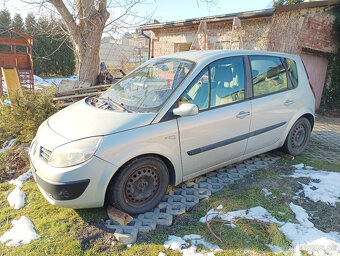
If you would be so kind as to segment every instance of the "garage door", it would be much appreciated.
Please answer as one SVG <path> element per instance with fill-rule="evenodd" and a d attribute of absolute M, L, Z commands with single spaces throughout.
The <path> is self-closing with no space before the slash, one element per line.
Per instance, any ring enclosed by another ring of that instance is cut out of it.
<path fill-rule="evenodd" d="M 309 77 L 310 83 L 311 83 L 313 88 L 316 95 L 316 109 L 319 109 L 322 94 L 326 77 L 327 67 L 328 63 L 328 59 L 325 57 L 312 54 L 304 53 L 300 55 L 303 61 L 307 71 Z"/>

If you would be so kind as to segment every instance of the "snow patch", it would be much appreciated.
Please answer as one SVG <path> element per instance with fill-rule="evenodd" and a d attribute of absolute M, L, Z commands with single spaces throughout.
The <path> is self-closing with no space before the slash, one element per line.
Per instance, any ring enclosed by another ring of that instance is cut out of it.
<path fill-rule="evenodd" d="M 336 232 L 332 232 L 326 233 L 319 230 L 315 228 L 313 223 L 308 220 L 309 216 L 303 208 L 292 203 L 290 203 L 290 208 L 295 214 L 299 224 L 290 223 L 286 223 L 278 229 L 283 232 L 285 236 L 292 240 L 292 249 L 295 255 L 300 255 L 300 251 L 304 250 L 313 255 L 327 255 L 332 256 L 339 255 L 340 251 L 340 234 Z"/>
<path fill-rule="evenodd" d="M 10 140 L 5 148 L 0 148 L 0 153 L 3 152 L 11 147 L 16 140 L 16 138 Z"/>
<path fill-rule="evenodd" d="M 205 217 L 200 218 L 200 222 L 204 223 L 214 218 L 215 217 L 217 217 L 225 221 L 233 222 L 238 218 L 243 218 L 253 220 L 259 220 L 265 222 L 271 222 L 279 224 L 283 224 L 284 223 L 277 220 L 277 219 L 270 214 L 267 210 L 260 206 L 258 206 L 245 210 L 231 211 L 226 213 L 220 212 L 219 212 L 214 209 L 209 210 Z"/>
<path fill-rule="evenodd" d="M 315 180 L 319 180 L 316 182 L 312 181 L 308 184 L 299 183 L 303 186 L 303 191 L 306 197 L 315 202 L 321 201 L 329 204 L 336 207 L 335 203 L 340 201 L 340 173 L 334 172 L 329 172 L 320 170 L 316 171 L 316 170 L 297 168 L 293 174 L 288 177 L 299 178 L 304 177 L 309 178 Z"/>
<path fill-rule="evenodd" d="M 302 162 L 301 164 L 294 165 L 292 166 L 299 170 L 304 168 L 304 164 Z"/>
<path fill-rule="evenodd" d="M 270 244 L 268 244 L 266 245 L 270 248 L 273 253 L 277 253 L 284 252 L 284 248 L 274 245 Z"/>
<path fill-rule="evenodd" d="M 0 238 L 0 242 L 2 243 L 6 243 L 7 246 L 15 247 L 20 245 L 23 244 L 27 244 L 41 237 L 36 232 L 34 228 L 34 225 L 27 217 L 23 216 L 18 220 L 13 220 L 12 222 L 13 226 L 12 229 L 4 233 Z"/>
<path fill-rule="evenodd" d="M 215 209 L 219 210 L 223 209 L 223 205 L 221 204 Z"/>
<path fill-rule="evenodd" d="M 25 204 L 25 198 L 26 198 L 25 194 L 20 190 L 23 186 L 25 181 L 26 182 L 31 176 L 32 178 L 32 173 L 30 170 L 25 173 L 21 175 L 17 178 L 13 180 L 10 180 L 9 183 L 14 185 L 17 187 L 8 195 L 7 199 L 11 207 L 14 207 L 15 210 L 22 208 Z"/>
<path fill-rule="evenodd" d="M 185 256 L 213 256 L 215 251 L 216 252 L 222 250 L 217 246 L 205 241 L 203 237 L 199 235 L 195 234 L 190 234 L 192 235 L 185 235 L 183 238 L 172 235 L 169 236 L 167 241 L 164 244 L 165 249 L 171 249 L 176 250 L 180 252 Z M 201 253 L 197 252 L 197 245 L 201 245 L 203 246 L 205 250 L 210 250 L 213 252 Z M 191 245 L 189 248 L 189 243 L 186 241 L 189 241 Z"/>
<path fill-rule="evenodd" d="M 14 207 L 15 210 L 22 208 L 25 204 L 25 198 L 26 198 L 25 194 L 21 191 L 19 187 L 17 187 L 8 195 L 7 199 L 11 207 Z"/>
<path fill-rule="evenodd" d="M 315 228 L 314 224 L 309 220 L 309 216 L 305 210 L 300 206 L 290 203 L 290 208 L 294 213 L 299 224 L 281 222 L 271 215 L 267 210 L 260 206 L 254 207 L 247 210 L 242 210 L 227 212 L 228 213 L 219 212 L 214 209 L 209 210 L 206 216 L 202 217 L 200 221 L 204 222 L 211 219 L 210 216 L 214 216 L 226 221 L 230 221 L 230 224 L 224 224 L 229 226 L 236 227 L 234 223 L 236 218 L 243 218 L 276 223 L 280 225 L 279 230 L 288 238 L 293 241 L 289 250 L 292 255 L 301 255 L 301 250 L 305 250 L 310 254 L 316 256 L 326 255 L 331 256 L 340 255 L 340 234 L 336 232 L 325 233 Z M 267 246 L 275 253 L 283 251 L 285 250 L 277 246 L 268 244 Z M 285 213 L 278 213 L 282 215 Z"/>
<path fill-rule="evenodd" d="M 9 183 L 14 185 L 20 188 L 18 189 L 21 189 L 22 188 L 24 183 L 30 178 L 32 177 L 32 172 L 30 170 L 25 173 L 21 175 L 17 178 L 13 180 L 13 179 L 9 181 Z"/>
<path fill-rule="evenodd" d="M 264 195 L 266 199 L 268 197 L 266 196 L 272 195 L 272 191 L 271 193 L 267 188 L 262 188 L 262 191 L 266 194 Z"/>
<path fill-rule="evenodd" d="M 34 84 L 37 85 L 47 86 L 54 85 L 58 86 L 62 80 L 68 80 L 75 81 L 77 80 L 77 76 L 74 75 L 74 76 L 58 78 L 42 78 L 38 76 L 34 75 Z"/>

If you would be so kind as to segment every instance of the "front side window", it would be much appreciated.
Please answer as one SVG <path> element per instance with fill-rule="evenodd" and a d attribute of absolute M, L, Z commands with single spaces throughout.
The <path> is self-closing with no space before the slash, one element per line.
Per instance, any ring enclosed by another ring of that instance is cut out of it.
<path fill-rule="evenodd" d="M 270 94 L 279 91 L 287 89 L 287 78 L 286 71 L 282 63 L 280 58 L 276 57 L 264 56 L 251 56 L 250 61 L 252 72 L 253 87 L 253 91 L 254 97 L 259 96 Z"/>
<path fill-rule="evenodd" d="M 239 101 L 244 100 L 245 96 L 245 77 L 243 61 L 243 57 L 234 57 L 217 61 L 210 65 L 211 79 L 211 107 L 223 105 Z"/>
<path fill-rule="evenodd" d="M 243 61 L 243 57 L 232 57 L 216 61 L 212 63 L 207 67 L 203 69 L 179 99 L 179 104 L 186 103 L 192 103 L 197 105 L 200 111 L 201 110 L 228 104 L 243 100 L 245 99 L 245 74 Z"/>
<path fill-rule="evenodd" d="M 200 110 L 207 109 L 209 104 L 209 75 L 208 68 L 204 68 L 201 72 L 195 79 L 180 98 L 179 100 L 179 104 L 186 103 L 192 103 L 197 105 L 199 109 Z"/>
<path fill-rule="evenodd" d="M 162 58 L 160 59 L 153 59 L 147 62 L 125 77 L 118 82 L 112 85 L 100 98 L 106 98 L 118 104 L 128 110 L 134 112 L 158 112 L 159 110 L 174 91 L 182 82 L 193 68 L 194 67 L 194 63 L 190 61 L 181 59 Z"/>

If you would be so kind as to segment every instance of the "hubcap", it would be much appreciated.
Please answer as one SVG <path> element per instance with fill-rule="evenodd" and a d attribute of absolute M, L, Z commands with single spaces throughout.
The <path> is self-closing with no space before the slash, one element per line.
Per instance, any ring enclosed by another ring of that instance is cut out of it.
<path fill-rule="evenodd" d="M 159 186 L 159 175 L 157 169 L 153 167 L 142 167 L 142 168 L 135 170 L 130 176 L 126 183 L 125 188 L 125 196 L 128 202 L 137 206 L 142 204 L 152 199 L 156 193 Z"/>
<path fill-rule="evenodd" d="M 306 131 L 305 127 L 301 124 L 296 126 L 292 134 L 291 140 L 291 144 L 292 148 L 297 149 L 299 149 L 304 143 L 306 135 Z"/>

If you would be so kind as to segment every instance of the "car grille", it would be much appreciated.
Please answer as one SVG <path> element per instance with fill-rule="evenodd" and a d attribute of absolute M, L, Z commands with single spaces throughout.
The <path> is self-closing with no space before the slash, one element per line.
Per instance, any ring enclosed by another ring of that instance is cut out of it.
<path fill-rule="evenodd" d="M 40 150 L 40 157 L 42 158 L 46 161 L 48 161 L 51 154 L 51 151 L 50 151 L 43 147 L 41 147 Z"/>

